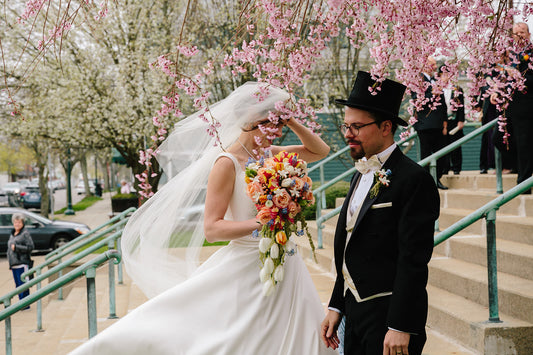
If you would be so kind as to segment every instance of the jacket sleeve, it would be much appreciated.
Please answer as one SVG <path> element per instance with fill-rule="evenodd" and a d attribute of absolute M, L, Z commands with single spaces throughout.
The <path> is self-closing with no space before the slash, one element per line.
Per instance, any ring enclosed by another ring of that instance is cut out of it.
<path fill-rule="evenodd" d="M 393 292 L 387 318 L 387 327 L 406 332 L 419 334 L 423 332 L 427 318 L 427 311 L 428 305 L 426 288 L 428 276 L 428 264 L 432 255 L 433 247 L 434 224 L 439 215 L 440 201 L 437 188 L 431 176 L 425 172 L 419 170 L 406 181 L 404 191 L 402 195 L 404 203 L 400 212 L 398 228 L 398 254 L 396 274 L 394 279 Z"/>
<path fill-rule="evenodd" d="M 23 237 L 21 240 L 15 243 L 15 251 L 19 253 L 26 254 L 30 254 L 34 248 L 34 243 L 29 232 L 26 230 Z"/>

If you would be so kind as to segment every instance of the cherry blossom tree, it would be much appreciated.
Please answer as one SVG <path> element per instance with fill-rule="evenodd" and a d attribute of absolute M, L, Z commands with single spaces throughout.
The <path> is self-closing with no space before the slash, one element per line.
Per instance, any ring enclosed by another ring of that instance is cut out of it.
<path fill-rule="evenodd" d="M 144 171 L 137 174 L 144 197 L 148 197 L 154 192 L 150 181 L 160 171 L 154 160 L 159 145 L 175 121 L 191 110 L 209 110 L 209 103 L 221 98 L 238 83 L 251 78 L 285 88 L 296 96 L 295 104 L 290 114 L 314 129 L 319 129 L 314 119 L 316 105 L 307 96 L 315 96 L 322 105 L 325 98 L 311 88 L 324 88 L 324 78 L 314 79 L 310 74 L 319 72 L 339 41 L 346 46 L 337 50 L 341 59 L 358 54 L 361 48 L 368 48 L 369 59 L 362 68 L 370 71 L 377 83 L 370 91 L 380 91 L 379 83 L 386 78 L 393 78 L 407 85 L 409 92 L 420 94 L 427 88 L 420 75 L 428 56 L 436 56 L 444 62 L 453 83 L 462 75 L 468 78 L 468 106 L 478 98 L 480 87 L 486 85 L 486 77 L 505 51 L 513 48 L 510 30 L 515 19 L 527 19 L 533 12 L 533 6 L 528 1 L 519 10 L 508 0 L 415 0 L 408 1 L 346 0 L 313 1 L 307 0 L 188 1 L 181 3 L 181 13 L 168 22 L 161 7 L 140 26 L 127 19 L 126 13 L 141 13 L 148 5 L 132 1 L 102 2 L 99 6 L 90 0 L 77 2 L 65 1 L 60 9 L 52 0 L 33 0 L 28 2 L 20 19 L 33 30 L 27 42 L 32 43 L 39 39 L 36 46 L 39 51 L 31 65 L 41 58 L 53 53 L 64 62 L 65 37 L 72 36 L 76 18 L 93 29 L 92 33 L 97 42 L 108 43 L 114 61 L 123 65 L 114 80 L 116 85 L 113 92 L 135 92 L 152 104 L 139 106 L 131 94 L 120 97 L 131 107 L 122 110 L 121 115 L 130 130 L 124 145 L 131 141 L 137 148 L 146 147 L 138 157 Z M 151 66 L 167 76 L 159 82 L 163 99 L 158 106 L 155 91 L 138 90 L 132 83 L 139 77 L 128 75 L 127 65 L 147 63 L 146 52 L 150 48 L 161 52 Z M 116 19 L 114 24 L 123 30 L 126 48 L 131 48 L 133 41 L 158 24 L 162 33 L 173 37 L 166 48 L 134 45 L 136 56 L 129 55 L 127 51 L 115 51 L 119 43 L 108 40 L 113 23 L 109 18 L 113 12 Z M 355 70 L 354 61 L 349 61 L 352 67 L 344 66 L 337 76 L 341 84 L 331 83 L 332 95 L 348 93 Z M 512 91 L 523 89 L 523 80 L 517 75 L 510 83 L 512 89 L 495 88 L 510 98 Z M 150 117 L 154 125 L 150 134 L 132 123 L 141 117 Z M 39 27 L 30 27 L 55 4 L 56 8 L 52 20 Z M 415 123 L 414 112 L 428 101 L 422 94 L 411 105 L 411 123 Z M 207 131 L 216 137 L 217 120 L 206 115 Z M 103 56 L 96 54 L 91 64 L 97 66 L 98 60 L 105 62 Z M 224 35 L 215 38 L 212 35 L 213 25 Z M 10 92 L 14 115 L 18 112 L 16 101 Z M 227 13 L 217 28 L 214 19 L 220 20 L 219 13 Z M 130 33 L 129 28 L 140 29 Z"/>

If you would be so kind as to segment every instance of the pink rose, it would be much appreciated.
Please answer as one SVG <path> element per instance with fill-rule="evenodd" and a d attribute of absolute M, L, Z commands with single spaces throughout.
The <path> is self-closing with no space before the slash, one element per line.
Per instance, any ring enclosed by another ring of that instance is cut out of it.
<path fill-rule="evenodd" d="M 257 213 L 256 218 L 259 222 L 263 225 L 269 222 L 271 218 L 271 212 L 269 208 L 264 207 Z"/>
<path fill-rule="evenodd" d="M 303 179 L 296 177 L 294 177 L 293 180 L 294 184 L 293 188 L 294 188 L 299 191 L 301 191 L 303 189 L 305 182 Z"/>
<path fill-rule="evenodd" d="M 257 182 L 252 182 L 247 185 L 247 192 L 246 190 L 247 195 L 255 201 L 257 201 L 258 197 L 263 194 L 263 190 L 261 184 Z"/>
<path fill-rule="evenodd" d="M 282 190 L 282 191 L 274 196 L 273 199 L 274 204 L 279 208 L 286 208 L 291 200 L 291 198 L 289 194 L 288 194 L 286 190 Z"/>
<path fill-rule="evenodd" d="M 289 213 L 289 216 L 292 218 L 296 216 L 301 210 L 301 206 L 293 201 L 290 201 L 287 208 Z"/>

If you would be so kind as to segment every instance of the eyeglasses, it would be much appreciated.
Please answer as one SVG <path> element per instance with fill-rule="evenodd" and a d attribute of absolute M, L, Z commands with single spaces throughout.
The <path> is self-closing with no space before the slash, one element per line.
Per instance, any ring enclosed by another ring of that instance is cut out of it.
<path fill-rule="evenodd" d="M 376 121 L 372 121 L 372 122 L 366 124 L 360 125 L 359 126 L 353 123 L 349 125 L 346 124 L 346 123 L 339 125 L 339 128 L 344 136 L 348 130 L 349 129 L 353 136 L 358 136 L 359 134 L 360 129 L 366 126 L 373 125 L 371 124 L 377 123 Z"/>

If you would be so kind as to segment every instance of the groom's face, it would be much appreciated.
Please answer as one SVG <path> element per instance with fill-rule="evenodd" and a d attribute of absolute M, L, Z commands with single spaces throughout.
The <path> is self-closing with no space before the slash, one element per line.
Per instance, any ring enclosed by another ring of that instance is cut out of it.
<path fill-rule="evenodd" d="M 360 127 L 359 129 L 348 129 L 344 135 L 348 145 L 350 146 L 350 153 L 353 159 L 357 160 L 365 157 L 369 158 L 373 155 L 378 153 L 385 149 L 384 126 L 388 121 L 383 122 L 380 124 L 369 124 L 375 122 L 375 120 L 369 112 L 356 108 L 346 107 L 345 112 L 345 123 L 347 126 Z M 358 131 L 358 135 L 354 135 L 354 131 Z"/>

